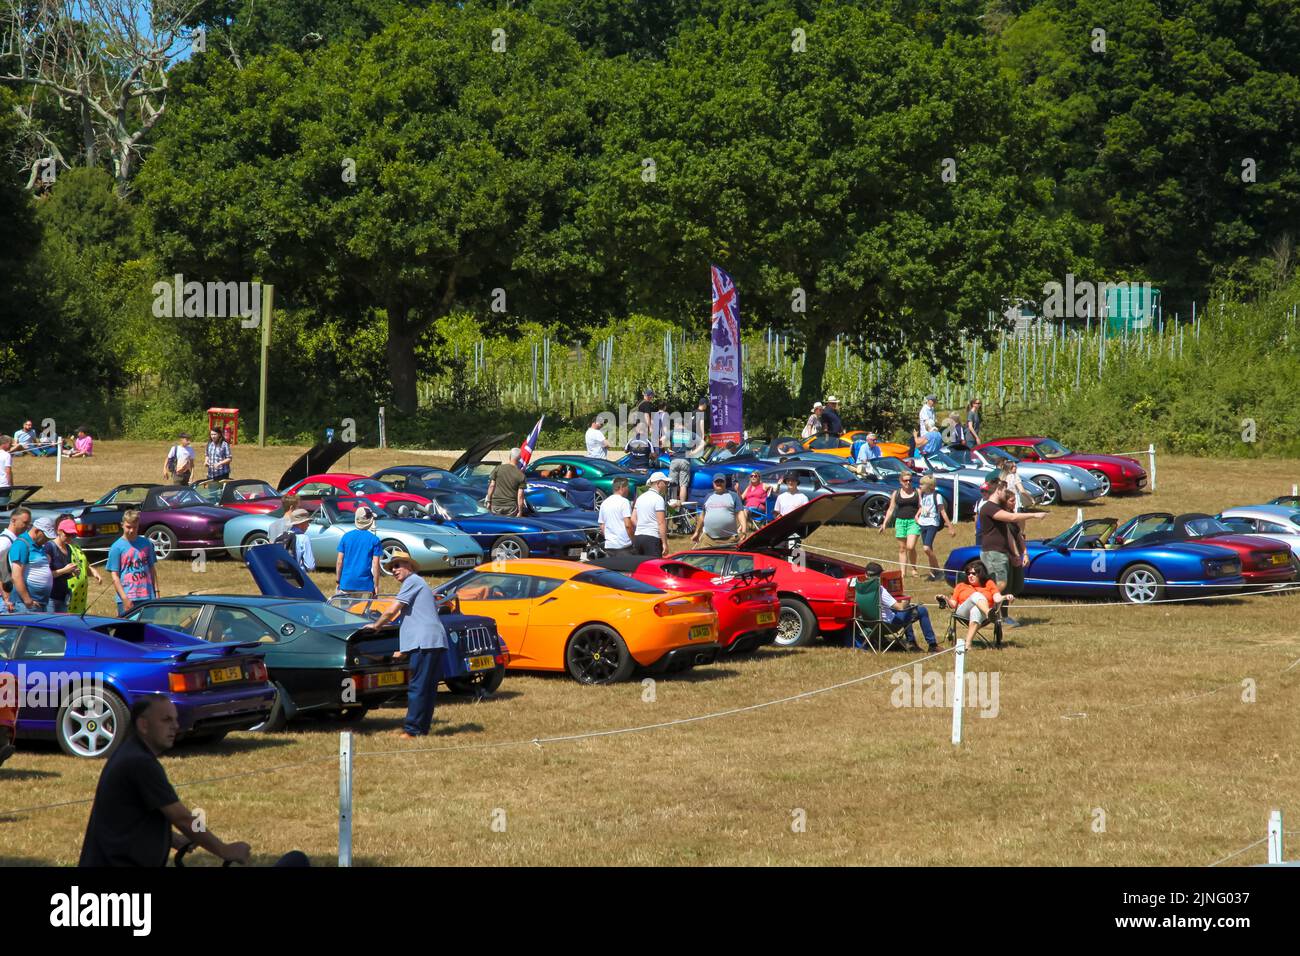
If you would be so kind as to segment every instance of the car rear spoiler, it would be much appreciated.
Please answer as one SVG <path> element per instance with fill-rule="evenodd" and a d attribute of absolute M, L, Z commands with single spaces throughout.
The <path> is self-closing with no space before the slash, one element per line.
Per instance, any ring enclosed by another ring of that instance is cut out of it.
<path fill-rule="evenodd" d="M 183 662 L 189 660 L 191 655 L 200 654 L 207 654 L 215 657 L 234 656 L 237 652 L 247 649 L 255 649 L 265 647 L 261 642 L 241 642 L 239 643 L 212 643 L 205 647 L 196 647 L 180 651 L 176 656 L 177 660 Z"/>

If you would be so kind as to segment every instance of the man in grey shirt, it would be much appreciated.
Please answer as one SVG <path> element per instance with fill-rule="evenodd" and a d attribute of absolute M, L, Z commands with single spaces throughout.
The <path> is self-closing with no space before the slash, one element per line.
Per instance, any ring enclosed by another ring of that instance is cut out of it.
<path fill-rule="evenodd" d="M 437 685 L 443 659 L 448 646 L 445 627 L 440 620 L 435 595 L 418 573 L 410 554 L 400 551 L 391 556 L 389 566 L 400 585 L 395 606 L 366 628 L 378 630 L 401 616 L 398 657 L 406 656 L 408 660 L 408 708 L 403 727 L 399 734 L 402 739 L 415 739 L 428 735 L 433 720 Z"/>
<path fill-rule="evenodd" d="M 702 534 L 707 534 L 711 540 L 727 540 L 747 531 L 747 512 L 739 496 L 733 491 L 727 489 L 725 477 L 716 476 L 713 481 L 713 491 L 706 499 L 703 505 L 703 518 L 698 523 L 692 538 L 692 543 L 698 545 Z"/>

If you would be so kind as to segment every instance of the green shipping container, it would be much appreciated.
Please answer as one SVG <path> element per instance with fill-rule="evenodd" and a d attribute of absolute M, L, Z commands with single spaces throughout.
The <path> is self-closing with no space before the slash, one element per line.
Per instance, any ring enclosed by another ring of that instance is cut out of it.
<path fill-rule="evenodd" d="M 1106 287 L 1106 310 L 1108 335 L 1122 335 L 1126 328 L 1130 331 L 1154 328 L 1159 307 L 1160 290 L 1152 288 L 1150 283 L 1126 283 Z"/>

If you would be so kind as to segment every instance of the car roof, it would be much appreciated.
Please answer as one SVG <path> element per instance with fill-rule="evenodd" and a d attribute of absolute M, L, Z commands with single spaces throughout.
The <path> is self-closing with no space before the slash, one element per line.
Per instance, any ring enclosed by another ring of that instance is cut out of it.
<path fill-rule="evenodd" d="M 520 558 L 505 562 L 504 568 L 496 562 L 490 562 L 479 566 L 474 570 L 522 574 L 531 574 L 568 579 L 584 571 L 593 570 L 601 571 L 606 569 L 596 565 L 558 559 L 530 558 Z"/>

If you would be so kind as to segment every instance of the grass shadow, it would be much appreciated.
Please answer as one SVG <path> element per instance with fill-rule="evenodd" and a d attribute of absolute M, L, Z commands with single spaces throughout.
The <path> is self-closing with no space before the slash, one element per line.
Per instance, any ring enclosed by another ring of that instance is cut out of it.
<path fill-rule="evenodd" d="M 194 742 L 190 743 L 181 742 L 167 753 L 167 757 L 183 759 L 209 756 L 253 753 L 271 748 L 291 746 L 293 741 L 283 736 L 269 733 L 265 734 L 250 732 L 247 736 L 228 737 L 219 742 L 211 743 Z"/>
<path fill-rule="evenodd" d="M 61 778 L 62 774 L 53 771 L 22 769 L 11 769 L 9 770 L 0 770 L 0 781 L 18 781 L 56 778 Z"/>

